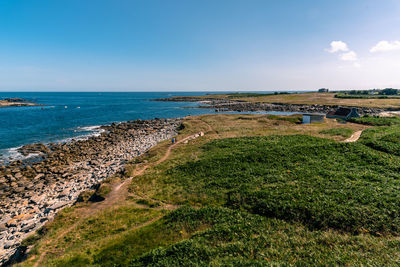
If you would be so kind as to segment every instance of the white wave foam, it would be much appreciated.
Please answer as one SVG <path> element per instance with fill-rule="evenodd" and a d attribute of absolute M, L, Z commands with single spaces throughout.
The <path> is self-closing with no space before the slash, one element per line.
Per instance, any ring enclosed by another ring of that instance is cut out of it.
<path fill-rule="evenodd" d="M 24 146 L 17 146 L 19 147 L 15 147 L 3 150 L 1 154 L 0 155 L 0 164 L 2 163 L 6 163 L 11 161 L 20 160 L 24 160 L 35 157 L 40 156 L 40 154 L 38 153 L 30 153 L 27 155 L 26 156 L 20 153 L 18 150 Z"/>
<path fill-rule="evenodd" d="M 99 128 L 103 125 L 95 125 L 93 126 L 89 126 L 79 127 L 78 126 L 77 131 L 92 131 L 103 130 Z"/>
<path fill-rule="evenodd" d="M 66 138 L 56 142 L 63 143 L 68 143 L 73 141 L 82 140 L 86 140 L 91 137 L 94 136 L 96 137 L 101 135 L 101 133 L 105 132 L 105 129 L 101 129 L 102 125 L 96 125 L 92 126 L 86 126 L 78 127 L 73 131 L 76 132 L 82 132 L 82 134 L 77 136 L 71 137 Z"/>
<path fill-rule="evenodd" d="M 82 132 L 82 134 L 77 136 L 65 138 L 60 140 L 50 142 L 43 142 L 43 144 L 56 143 L 70 143 L 74 141 L 86 140 L 93 136 L 96 137 L 101 135 L 105 130 L 101 129 L 102 125 L 96 125 L 92 126 L 88 126 L 78 127 L 73 132 Z M 17 151 L 24 146 L 19 146 L 11 148 L 0 151 L 0 165 L 11 161 L 18 160 L 25 160 L 34 157 L 41 155 L 37 153 L 31 153 L 25 156 Z"/>

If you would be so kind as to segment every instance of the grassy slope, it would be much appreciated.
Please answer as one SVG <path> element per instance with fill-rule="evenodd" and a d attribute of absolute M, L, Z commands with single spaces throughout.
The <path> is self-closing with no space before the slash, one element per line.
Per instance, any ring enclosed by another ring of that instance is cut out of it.
<path fill-rule="evenodd" d="M 185 207 L 170 214 L 167 218 L 175 222 L 174 225 L 184 225 L 190 229 L 196 229 L 200 225 L 210 225 L 207 230 L 198 232 L 190 238 L 167 247 L 155 249 L 138 258 L 131 260 L 131 266 L 263 266 L 267 265 L 279 266 L 296 265 L 300 266 L 331 265 L 392 265 L 398 258 L 398 250 L 399 242 L 375 237 L 368 235 L 361 235 L 355 236 L 347 234 L 339 234 L 333 231 L 310 231 L 300 224 L 295 224 L 276 219 L 263 217 L 244 212 L 220 208 L 204 208 L 197 210 Z"/>
<path fill-rule="evenodd" d="M 384 117 L 380 118 L 376 117 L 370 117 L 366 116 L 368 117 L 355 118 L 351 121 L 358 123 L 367 125 L 380 126 L 378 127 L 374 127 L 364 131 L 359 142 L 373 149 L 391 154 L 392 155 L 400 156 L 400 117 Z"/>
<path fill-rule="evenodd" d="M 165 180 L 166 185 L 172 184 L 178 186 L 183 197 L 180 202 L 207 205 L 221 204 L 234 208 L 245 209 L 253 213 L 294 221 L 302 221 L 311 228 L 325 228 L 329 227 L 352 232 L 367 231 L 377 233 L 400 233 L 400 213 L 397 208 L 400 204 L 397 191 L 400 186 L 398 175 L 400 160 L 372 150 L 356 143 L 340 143 L 299 135 L 294 136 L 278 136 L 219 140 L 208 144 L 203 148 L 205 152 L 200 159 L 167 171 Z"/>
<path fill-rule="evenodd" d="M 340 144 L 316 137 L 330 137 L 336 140 L 344 140 L 342 135 L 320 134 L 344 126 L 330 120 L 324 124 L 298 125 L 295 119 L 283 120 L 269 116 L 229 115 L 193 117 L 186 120 L 186 127 L 181 136 L 207 130 L 209 124 L 214 128 L 204 136 L 176 148 L 168 160 L 147 170 L 143 175 L 134 177 L 126 200 L 112 208 L 92 215 L 86 218 L 61 239 L 56 238 L 81 216 L 82 211 L 80 207 L 65 210 L 47 229 L 36 245 L 33 255 L 23 265 L 32 265 L 45 248 L 51 251 L 41 265 L 60 266 L 124 266 L 128 264 L 135 266 L 175 266 L 183 264 L 216 265 L 314 264 L 353 265 L 394 265 L 399 262 L 399 239 L 389 233 L 398 233 L 398 202 L 397 198 L 399 158 L 357 144 Z M 129 169 L 133 172 L 136 167 L 145 164 L 152 164 L 161 158 L 168 144 L 162 143 L 145 156 L 136 160 Z M 174 211 L 162 208 L 165 203 L 194 206 L 200 209 L 183 206 Z M 356 131 L 366 127 L 347 123 L 346 128 Z M 298 134 L 288 137 L 275 136 L 262 137 L 275 134 Z M 158 203 L 150 208 L 144 203 Z M 377 237 L 366 232 L 376 233 Z"/>
<path fill-rule="evenodd" d="M 298 93 L 296 94 L 283 94 L 273 95 L 275 94 L 267 95 L 253 96 L 247 97 L 246 93 L 242 98 L 237 95 L 232 96 L 230 95 L 213 95 L 199 96 L 199 99 L 205 98 L 230 99 L 246 101 L 250 102 L 273 103 L 300 104 L 306 104 L 311 105 L 315 104 L 324 105 L 352 106 L 359 107 L 369 107 L 392 108 L 400 108 L 400 99 L 351 99 L 335 98 L 335 93 Z"/>

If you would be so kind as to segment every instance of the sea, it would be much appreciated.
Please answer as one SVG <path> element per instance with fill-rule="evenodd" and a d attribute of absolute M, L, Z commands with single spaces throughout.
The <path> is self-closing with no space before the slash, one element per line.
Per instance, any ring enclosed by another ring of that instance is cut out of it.
<path fill-rule="evenodd" d="M 23 145 L 35 143 L 67 142 L 73 139 L 87 138 L 88 136 L 100 134 L 99 126 L 129 120 L 163 118 L 173 118 L 194 115 L 211 114 L 215 113 L 214 109 L 197 108 L 200 103 L 182 102 L 170 102 L 150 101 L 153 99 L 180 96 L 204 95 L 211 92 L 81 92 L 0 92 L 0 99 L 12 97 L 22 98 L 36 103 L 43 104 L 43 106 L 20 107 L 10 107 L 0 108 L 0 165 L 12 160 L 23 159 L 22 155 L 16 150 Z M 291 113 L 268 112 L 272 114 L 289 114 Z"/>

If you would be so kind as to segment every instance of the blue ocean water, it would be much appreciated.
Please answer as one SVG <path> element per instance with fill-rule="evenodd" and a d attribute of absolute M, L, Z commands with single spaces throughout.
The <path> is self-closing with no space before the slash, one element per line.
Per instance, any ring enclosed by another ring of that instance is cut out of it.
<path fill-rule="evenodd" d="M 44 104 L 46 106 L 20 107 L 14 107 L 0 108 L 0 157 L 7 157 L 18 147 L 26 144 L 40 142 L 58 142 L 71 138 L 91 134 L 95 131 L 93 126 L 109 124 L 116 122 L 140 119 L 169 118 L 215 113 L 213 109 L 197 109 L 198 103 L 176 102 L 163 102 L 149 101 L 153 99 L 182 95 L 203 95 L 207 92 L 133 92 L 121 93 L 93 92 L 89 93 L 81 92 L 77 93 L 73 92 L 58 93 L 52 92 L 0 92 L 0 98 L 17 97 L 30 100 L 36 103 Z M 182 107 L 194 107 L 188 109 Z"/>

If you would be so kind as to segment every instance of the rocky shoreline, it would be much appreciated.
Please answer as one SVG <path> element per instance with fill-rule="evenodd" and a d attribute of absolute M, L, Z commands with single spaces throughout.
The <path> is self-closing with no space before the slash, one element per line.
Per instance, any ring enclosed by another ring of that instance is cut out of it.
<path fill-rule="evenodd" d="M 105 131 L 98 136 L 93 136 L 85 140 L 73 141 L 69 143 L 44 145 L 42 144 L 28 145 L 20 149 L 21 154 L 36 153 L 40 155 L 39 161 L 32 163 L 28 163 L 18 160 L 0 168 L 0 265 L 4 264 L 11 259 L 21 253 L 24 248 L 20 247 L 21 241 L 30 233 L 36 230 L 52 219 L 60 209 L 74 204 L 81 193 L 95 187 L 106 178 L 118 172 L 123 171 L 126 162 L 143 153 L 161 141 L 171 138 L 176 135 L 183 119 L 155 119 L 146 121 L 140 120 L 126 122 L 100 127 Z"/>
<path fill-rule="evenodd" d="M 294 112 L 303 113 L 327 113 L 340 107 L 336 105 L 313 105 L 297 104 L 275 103 L 268 103 L 248 102 L 235 100 L 225 99 L 218 99 L 210 97 L 209 98 L 187 97 L 170 97 L 172 98 L 156 99 L 153 101 L 163 101 L 186 102 L 198 102 L 203 104 L 196 108 L 214 109 L 221 112 L 224 111 L 249 112 L 262 111 Z M 390 110 L 391 109 L 377 108 L 359 107 L 355 107 L 361 115 L 376 115 L 382 112 Z M 352 106 L 348 106 L 349 108 L 353 108 Z"/>
<path fill-rule="evenodd" d="M 19 98 L 7 98 L 5 99 L 0 99 L 0 108 L 3 107 L 13 107 L 30 106 L 40 106 L 43 104 L 33 103 L 28 101 L 30 100 L 27 100 Z"/>

